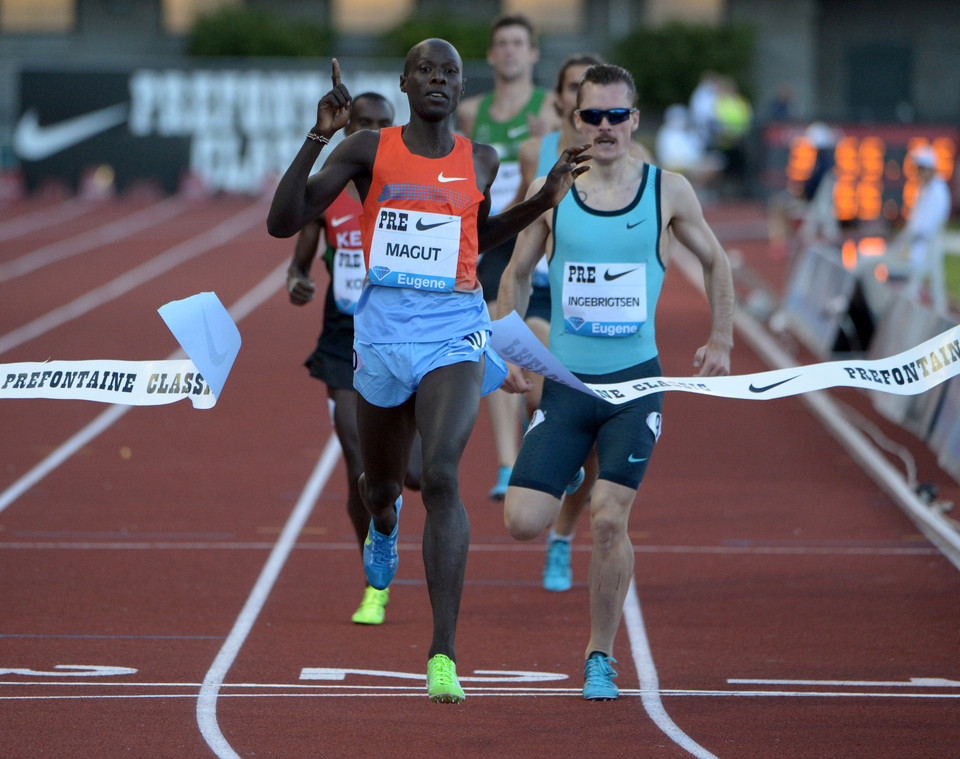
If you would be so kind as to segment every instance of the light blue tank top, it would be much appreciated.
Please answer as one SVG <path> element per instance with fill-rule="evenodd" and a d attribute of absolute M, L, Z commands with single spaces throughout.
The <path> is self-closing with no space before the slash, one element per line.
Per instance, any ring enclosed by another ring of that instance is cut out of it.
<path fill-rule="evenodd" d="M 635 199 L 624 208 L 614 211 L 602 211 L 589 208 L 580 198 L 575 184 L 554 211 L 554 242 L 550 265 L 551 311 L 550 350 L 570 371 L 589 374 L 601 374 L 619 371 L 656 357 L 658 353 L 655 337 L 654 316 L 663 281 L 665 270 L 659 251 L 662 222 L 660 204 L 660 169 L 646 163 Z M 593 306 L 599 303 L 612 310 L 602 313 L 622 318 L 599 323 L 599 333 L 579 335 L 575 330 L 590 319 L 570 315 L 574 306 Z M 628 334 L 638 323 L 639 331 Z"/>
<path fill-rule="evenodd" d="M 535 177 L 546 176 L 558 160 L 559 141 L 561 133 L 560 131 L 555 131 L 542 136 Z"/>

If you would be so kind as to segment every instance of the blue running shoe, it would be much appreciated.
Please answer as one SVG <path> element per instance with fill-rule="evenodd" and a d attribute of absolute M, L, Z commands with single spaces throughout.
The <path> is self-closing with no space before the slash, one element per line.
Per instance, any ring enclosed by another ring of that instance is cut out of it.
<path fill-rule="evenodd" d="M 611 665 L 617 661 L 598 651 L 594 651 L 585 662 L 584 669 L 584 675 L 583 698 L 589 700 L 615 700 L 618 696 L 618 689 L 612 680 L 618 675 Z"/>
<path fill-rule="evenodd" d="M 572 494 L 577 491 L 584 481 L 585 477 L 585 470 L 581 466 L 575 476 L 571 479 L 566 487 L 565 492 L 568 494 Z"/>
<path fill-rule="evenodd" d="M 542 578 L 543 586 L 547 591 L 560 592 L 569 590 L 572 586 L 571 553 L 570 540 L 562 540 L 550 537 L 547 546 L 546 559 Z"/>
<path fill-rule="evenodd" d="M 496 485 L 489 491 L 489 499 L 496 501 L 500 501 L 504 500 L 512 471 L 512 467 L 500 466 L 498 470 Z"/>
<path fill-rule="evenodd" d="M 391 534 L 385 535 L 376 530 L 372 520 L 363 547 L 363 562 L 367 581 L 373 588 L 380 590 L 387 589 L 395 575 L 398 564 L 398 555 L 397 546 L 399 521 L 395 526 Z M 395 503 L 398 518 L 402 503 L 402 495 Z"/>

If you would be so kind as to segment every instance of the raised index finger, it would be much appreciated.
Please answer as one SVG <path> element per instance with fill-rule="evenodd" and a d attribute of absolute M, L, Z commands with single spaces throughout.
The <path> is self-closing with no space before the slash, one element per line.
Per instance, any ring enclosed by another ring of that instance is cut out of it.
<path fill-rule="evenodd" d="M 340 85 L 341 81 L 341 76 L 339 63 L 337 59 L 333 57 L 332 62 L 332 83 L 334 90 Z"/>

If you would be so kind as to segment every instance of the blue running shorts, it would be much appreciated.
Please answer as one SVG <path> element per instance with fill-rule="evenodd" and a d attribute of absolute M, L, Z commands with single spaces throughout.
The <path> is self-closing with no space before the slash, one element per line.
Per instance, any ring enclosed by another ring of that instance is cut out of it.
<path fill-rule="evenodd" d="M 485 358 L 481 395 L 485 395 L 499 388 L 508 373 L 504 361 L 488 346 L 489 330 L 480 330 L 465 336 L 437 342 L 383 343 L 369 343 L 354 339 L 354 367 L 353 386 L 368 402 L 380 407 L 389 408 L 400 405 L 416 392 L 420 382 L 427 373 L 440 367 L 467 361 L 478 362 L 481 357 Z"/>

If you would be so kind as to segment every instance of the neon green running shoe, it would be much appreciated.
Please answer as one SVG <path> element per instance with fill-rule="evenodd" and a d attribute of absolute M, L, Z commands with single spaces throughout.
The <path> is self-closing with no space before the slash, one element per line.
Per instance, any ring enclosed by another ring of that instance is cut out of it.
<path fill-rule="evenodd" d="M 385 608 L 389 599 L 389 588 L 379 590 L 368 585 L 360 605 L 352 617 L 353 623 L 369 625 L 379 625 L 383 623 L 385 618 Z"/>
<path fill-rule="evenodd" d="M 453 661 L 443 654 L 436 654 L 428 661 L 427 678 L 428 697 L 435 703 L 461 703 L 465 698 L 465 694 L 459 683 L 456 673 L 456 667 Z"/>

